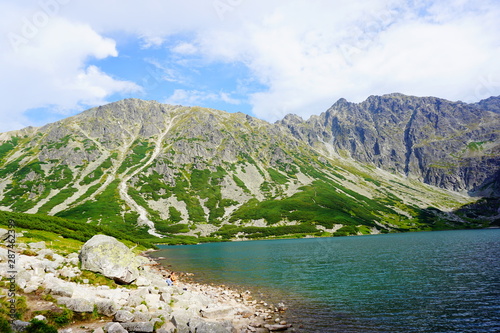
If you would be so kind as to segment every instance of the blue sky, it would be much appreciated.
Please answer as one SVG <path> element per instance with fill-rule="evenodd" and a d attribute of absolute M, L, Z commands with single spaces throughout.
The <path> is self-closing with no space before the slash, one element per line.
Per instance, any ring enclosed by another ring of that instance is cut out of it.
<path fill-rule="evenodd" d="M 369 96 L 397 92 L 419 96 L 434 96 L 455 100 L 474 102 L 500 93 L 500 4 L 498 0 L 443 0 L 437 1 L 415 0 L 315 0 L 183 0 L 144 0 L 140 2 L 131 0 L 64 0 L 14 1 L 0 0 L 0 98 L 0 132 L 41 125 L 76 114 L 88 108 L 130 97 L 175 104 L 204 106 L 232 112 L 240 111 L 268 121 L 275 121 L 292 112 L 305 118 L 323 112 L 341 97 L 359 103 Z"/>

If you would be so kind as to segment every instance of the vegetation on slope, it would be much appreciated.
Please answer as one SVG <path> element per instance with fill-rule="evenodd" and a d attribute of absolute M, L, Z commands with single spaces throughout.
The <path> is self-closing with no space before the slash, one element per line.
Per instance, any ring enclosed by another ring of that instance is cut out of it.
<path fill-rule="evenodd" d="M 16 228 L 44 231 L 55 233 L 65 238 L 85 242 L 96 234 L 104 234 L 112 236 L 118 239 L 125 240 L 132 243 L 139 244 L 147 248 L 152 246 L 151 242 L 143 239 L 138 239 L 128 234 L 115 229 L 104 226 L 95 225 L 83 222 L 58 217 L 39 214 L 30 214 L 0 211 L 0 225 L 5 226 L 9 226 L 9 221 L 13 221 Z"/>

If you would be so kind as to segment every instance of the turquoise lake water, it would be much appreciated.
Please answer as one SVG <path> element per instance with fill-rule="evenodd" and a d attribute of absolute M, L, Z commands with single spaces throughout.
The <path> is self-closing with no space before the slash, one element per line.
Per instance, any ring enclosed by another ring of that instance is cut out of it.
<path fill-rule="evenodd" d="M 275 240 L 204 244 L 191 246 L 172 246 L 164 248 L 153 255 L 168 258 L 161 263 L 174 270 L 194 273 L 195 280 L 201 282 L 223 284 L 252 290 L 258 298 L 260 292 L 264 300 L 276 303 L 282 301 L 289 307 L 285 318 L 293 324 L 297 332 L 500 332 L 500 229 L 448 231 L 331 238 Z"/>

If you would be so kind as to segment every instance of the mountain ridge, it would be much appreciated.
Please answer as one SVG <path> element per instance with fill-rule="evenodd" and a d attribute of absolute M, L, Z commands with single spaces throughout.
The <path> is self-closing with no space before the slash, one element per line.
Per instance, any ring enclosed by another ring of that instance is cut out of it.
<path fill-rule="evenodd" d="M 467 191 L 471 194 L 481 195 L 485 188 L 498 194 L 498 190 L 489 184 L 499 180 L 495 172 L 499 168 L 498 156 L 500 152 L 499 143 L 499 131 L 500 121 L 497 113 L 485 109 L 500 105 L 500 97 L 493 97 L 475 104 L 468 104 L 461 102 L 452 102 L 434 97 L 423 97 L 419 98 L 398 94 L 390 94 L 381 96 L 371 96 L 361 103 L 351 103 L 342 98 L 324 113 L 301 123 L 288 123 L 290 117 L 285 117 L 281 122 L 284 126 L 288 126 L 295 135 L 301 137 L 308 136 L 307 140 L 312 146 L 320 141 L 330 141 L 337 151 L 347 151 L 348 155 L 361 162 L 370 163 L 387 170 L 402 173 L 406 176 L 414 176 L 423 182 L 456 191 Z M 490 168 L 481 172 L 485 177 L 478 179 L 473 177 L 475 170 Z M 450 170 L 454 174 L 469 174 L 453 179 L 445 176 Z M 429 146 L 447 144 L 446 150 Z M 426 159 L 435 155 L 434 161 L 424 161 L 421 157 L 422 153 Z M 454 168 L 447 167 L 443 163 L 455 164 Z M 478 155 L 487 159 L 473 159 Z M 473 136 L 477 141 L 468 140 Z M 322 128 L 322 133 L 318 133 L 318 128 Z M 317 130 L 311 134 L 311 128 Z M 480 167 L 474 167 L 478 162 Z M 467 164 L 464 168 L 461 164 Z"/>
<path fill-rule="evenodd" d="M 395 169 L 383 168 L 384 152 L 392 138 L 387 134 L 390 127 L 378 125 L 379 118 L 368 115 L 365 109 L 393 115 L 394 119 L 410 119 L 407 109 L 394 107 L 406 99 L 406 105 L 417 106 L 424 111 L 435 110 L 422 107 L 422 100 L 395 93 L 388 97 L 371 96 L 363 105 L 340 100 L 325 112 L 306 121 L 293 114 L 274 124 L 243 114 L 196 107 L 174 106 L 136 99 L 128 99 L 90 109 L 79 114 L 45 126 L 0 134 L 0 209 L 21 212 L 49 214 L 117 228 L 125 232 L 132 228 L 146 237 L 184 236 L 229 238 L 262 236 L 266 227 L 275 234 L 350 234 L 478 226 L 477 221 L 450 212 L 475 200 L 464 194 L 468 183 L 464 181 L 454 188 L 444 181 L 442 189 L 423 184 L 430 179 L 415 172 L 429 166 L 411 155 L 430 151 L 404 148 L 405 156 L 397 154 L 391 161 Z M 479 167 L 484 169 L 482 181 L 493 178 L 483 192 L 494 196 L 496 177 L 490 173 L 498 166 L 498 130 L 490 133 L 489 140 L 466 152 L 466 158 L 486 159 Z M 411 126 L 403 131 L 403 138 L 422 139 Z M 483 135 L 490 128 L 479 122 L 472 134 Z M 496 104 L 496 98 L 483 102 L 482 107 L 466 105 L 477 109 Z M 493 223 L 496 215 L 491 213 L 480 225 Z M 346 110 L 357 116 L 355 125 L 345 114 Z M 445 179 L 462 179 L 459 172 Z M 449 112 L 449 105 L 454 102 L 441 102 L 446 106 L 443 112 Z M 458 115 L 471 113 L 464 109 L 455 111 Z M 437 175 L 456 170 L 451 167 Z M 347 149 L 353 142 L 356 149 Z M 499 120 L 488 114 L 493 121 Z"/>

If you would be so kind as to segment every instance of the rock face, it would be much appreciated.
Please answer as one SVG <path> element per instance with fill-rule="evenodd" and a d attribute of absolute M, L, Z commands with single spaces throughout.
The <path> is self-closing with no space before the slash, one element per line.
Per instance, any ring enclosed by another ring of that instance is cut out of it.
<path fill-rule="evenodd" d="M 128 284 L 137 279 L 139 275 L 138 269 L 141 264 L 136 255 L 126 246 L 112 237 L 103 235 L 96 235 L 84 244 L 79 255 L 82 269 L 88 270 L 99 273 L 109 278 L 113 279 L 119 283 Z"/>
<path fill-rule="evenodd" d="M 500 179 L 500 135 L 498 130 L 500 126 L 500 97 L 493 97 L 476 104 L 449 101 L 433 97 L 415 97 L 398 94 L 391 94 L 382 96 L 372 96 L 362 103 L 351 103 L 342 98 L 327 111 L 306 121 L 296 116 L 288 116 L 279 123 L 289 128 L 296 137 L 308 142 L 311 146 L 332 148 L 337 154 L 351 157 L 360 162 L 373 164 L 385 170 L 403 174 L 428 184 L 451 190 L 490 195 L 500 194 L 500 187 L 496 186 Z"/>

